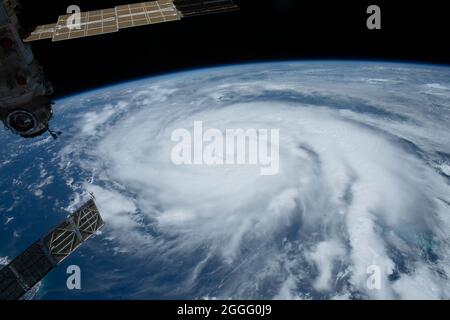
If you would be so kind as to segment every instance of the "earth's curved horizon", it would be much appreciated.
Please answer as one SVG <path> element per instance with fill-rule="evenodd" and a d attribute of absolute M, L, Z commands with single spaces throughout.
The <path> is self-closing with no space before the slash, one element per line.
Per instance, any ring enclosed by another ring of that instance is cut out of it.
<path fill-rule="evenodd" d="M 104 230 L 46 278 L 39 288 L 36 298 L 51 299 L 450 299 L 450 66 L 369 61 L 287 61 L 213 67 L 136 80 L 70 96 L 56 101 L 53 127 L 64 133 L 57 142 L 46 136 L 30 141 L 2 132 L 0 139 L 4 151 L 0 155 L 0 265 L 18 254 L 94 192 L 101 212 L 107 223 Z M 172 146 L 171 134 L 178 128 L 192 128 L 195 121 L 202 121 L 204 126 L 224 131 L 230 128 L 280 129 L 280 172 L 275 176 L 262 176 L 247 166 L 227 167 L 175 166 L 170 157 Z M 69 291 L 66 287 L 67 265 L 80 265 L 82 272 L 82 291 Z M 380 276 L 378 286 L 372 287 L 374 272 Z"/>

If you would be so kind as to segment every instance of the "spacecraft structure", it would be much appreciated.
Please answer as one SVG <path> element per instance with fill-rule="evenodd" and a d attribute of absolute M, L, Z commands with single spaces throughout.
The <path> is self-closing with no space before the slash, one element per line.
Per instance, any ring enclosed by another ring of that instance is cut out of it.
<path fill-rule="evenodd" d="M 22 39 L 25 34 L 18 20 L 17 15 L 20 6 L 17 0 L 0 0 L 0 118 L 8 129 L 14 133 L 26 138 L 30 138 L 38 136 L 47 131 L 49 122 L 52 117 L 52 99 L 53 89 L 50 83 L 46 80 L 42 68 L 36 60 L 29 45 L 25 44 Z"/>
<path fill-rule="evenodd" d="M 144 2 L 118 6 L 106 9 L 59 16 L 56 23 L 37 26 L 33 32 L 25 34 L 17 17 L 17 13 L 20 8 L 19 0 L 0 0 L 0 120 L 14 133 L 26 138 L 36 137 L 47 131 L 56 139 L 57 135 L 49 129 L 49 123 L 52 117 L 52 100 L 53 90 L 52 86 L 45 77 L 41 67 L 34 57 L 29 43 L 40 40 L 50 39 L 54 42 L 117 32 L 122 29 L 175 21 L 188 17 L 239 10 L 232 0 L 163 0 Z"/>
<path fill-rule="evenodd" d="M 67 258 L 85 242 L 95 235 L 104 225 L 104 222 L 93 199 L 91 199 L 54 228 L 46 235 L 26 249 L 9 264 L 0 270 L 0 300 L 17 300 L 21 298 L 39 282 L 51 271 Z"/>

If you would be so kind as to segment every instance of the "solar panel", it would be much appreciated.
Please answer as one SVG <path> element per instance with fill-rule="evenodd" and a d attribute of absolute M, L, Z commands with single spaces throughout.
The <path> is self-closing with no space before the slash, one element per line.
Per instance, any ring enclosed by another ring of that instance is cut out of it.
<path fill-rule="evenodd" d="M 59 263 L 69 256 L 72 252 L 78 248 L 81 243 L 81 239 L 77 237 L 77 233 L 73 224 L 69 221 L 64 221 L 63 223 L 51 231 L 49 234 L 44 237 L 43 242 L 48 249 L 53 258 Z"/>
<path fill-rule="evenodd" d="M 61 223 L 39 241 L 33 244 L 8 265 L 0 270 L 0 300 L 16 300 L 20 298 L 40 281 L 55 267 L 65 259 L 72 253 L 84 242 L 93 236 L 104 224 L 99 212 L 93 200 L 90 200 Z"/>
<path fill-rule="evenodd" d="M 46 254 L 40 243 L 36 243 L 32 245 L 12 262 L 10 265 L 21 277 L 21 279 L 25 284 L 27 288 L 31 288 L 38 283 L 41 279 L 47 275 L 54 266 L 54 264 L 50 258 Z"/>
<path fill-rule="evenodd" d="M 90 11 L 81 14 L 81 21 L 78 29 L 69 28 L 67 23 L 70 15 L 66 15 L 60 16 L 56 26 L 56 30 L 53 37 L 53 41 L 59 41 L 97 35 L 116 32 L 121 29 L 165 22 L 178 20 L 181 18 L 177 9 L 170 0 L 162 0 L 158 1 L 145 2 L 119 6 L 109 9 Z"/>
<path fill-rule="evenodd" d="M 16 300 L 23 296 L 27 292 L 21 285 L 14 272 L 7 266 L 4 266 L 0 271 L 0 300 Z"/>
<path fill-rule="evenodd" d="M 48 39 L 55 41 L 59 41 L 116 32 L 120 29 L 122 29 L 179 20 L 183 17 L 205 14 L 216 13 L 236 10 L 239 8 L 230 0 L 158 0 L 118 6 L 114 8 L 92 11 L 81 13 L 81 21 L 77 28 L 69 27 L 68 22 L 71 15 L 64 15 L 59 17 L 57 23 L 53 24 L 40 26 L 23 41 L 27 42 Z"/>
<path fill-rule="evenodd" d="M 83 241 L 87 240 L 91 237 L 104 225 L 104 221 L 102 219 L 94 202 L 93 201 L 89 201 L 74 214 L 72 218 L 74 226 L 79 232 Z"/>
<path fill-rule="evenodd" d="M 48 248 L 49 253 L 58 264 L 65 259 L 85 241 L 94 235 L 104 224 L 102 219 L 94 202 L 91 200 L 84 205 L 63 222 L 44 237 L 42 241 L 46 248 Z"/>
<path fill-rule="evenodd" d="M 120 6 L 116 7 L 116 12 L 118 19 L 118 24 L 120 29 L 131 27 L 134 27 L 142 25 L 149 24 L 146 13 L 146 10 L 143 4 L 134 4 L 132 5 L 128 5 Z"/>
<path fill-rule="evenodd" d="M 28 42 L 47 39 L 52 39 L 54 34 L 56 30 L 56 24 L 48 24 L 46 25 L 42 25 L 37 27 L 30 35 L 30 36 L 25 39 L 24 38 L 24 42 Z"/>
<path fill-rule="evenodd" d="M 182 18 L 171 0 L 161 0 L 159 1 L 153 1 L 120 6 L 116 7 L 119 29 L 134 27 L 151 24 L 154 24 L 178 20 Z"/>
<path fill-rule="evenodd" d="M 53 41 L 59 41 L 103 34 L 112 33 L 118 31 L 117 19 L 115 9 L 107 9 L 103 10 L 98 10 L 81 13 L 79 28 L 69 27 L 68 22 L 70 15 L 64 15 L 59 17 L 55 32 L 53 37 Z"/>

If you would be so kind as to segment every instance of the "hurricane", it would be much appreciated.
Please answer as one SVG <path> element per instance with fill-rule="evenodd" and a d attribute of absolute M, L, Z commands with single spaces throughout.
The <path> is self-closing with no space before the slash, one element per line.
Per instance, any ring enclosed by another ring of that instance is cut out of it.
<path fill-rule="evenodd" d="M 55 154 L 60 172 L 73 194 L 70 205 L 73 209 L 92 192 L 106 222 L 101 246 L 128 260 L 114 264 L 118 273 L 111 272 L 100 277 L 107 287 L 127 286 L 131 298 L 162 296 L 168 298 L 225 299 L 450 299 L 450 67 L 365 62 L 283 62 L 212 68 L 140 80 L 57 101 L 57 106 L 74 125 L 67 129 L 66 142 Z M 232 129 L 279 130 L 279 171 L 273 175 L 261 175 L 258 167 L 247 165 L 175 165 L 170 158 L 175 143 L 170 136 L 181 127 L 191 130 L 199 120 L 205 128 L 214 128 L 223 132 Z"/>

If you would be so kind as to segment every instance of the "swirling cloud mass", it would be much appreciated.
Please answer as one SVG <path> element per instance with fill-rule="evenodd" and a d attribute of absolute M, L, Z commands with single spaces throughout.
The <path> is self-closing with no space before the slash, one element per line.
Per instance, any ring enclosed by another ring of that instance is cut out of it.
<path fill-rule="evenodd" d="M 313 62 L 247 65 L 194 71 L 122 85 L 61 101 L 59 107 L 87 111 L 76 113 L 76 127 L 70 142 L 60 153 L 62 168 L 71 186 L 80 196 L 74 199 L 74 205 L 90 191 L 95 193 L 107 224 L 105 233 L 115 250 L 133 258 L 136 272 L 141 272 L 139 283 L 135 283 L 135 298 L 156 292 L 165 297 L 210 298 L 274 298 L 285 299 L 334 298 L 406 299 L 411 298 L 450 299 L 450 69 L 442 67 L 384 64 Z M 176 166 L 171 162 L 172 132 L 179 128 L 192 128 L 195 121 L 202 121 L 204 126 L 224 131 L 231 128 L 280 129 L 280 169 L 277 175 L 261 176 L 258 169 L 250 166 Z M 374 269 L 380 274 L 379 287 L 374 289 L 369 284 Z M 82 171 L 82 177 L 74 182 L 72 177 Z"/>

